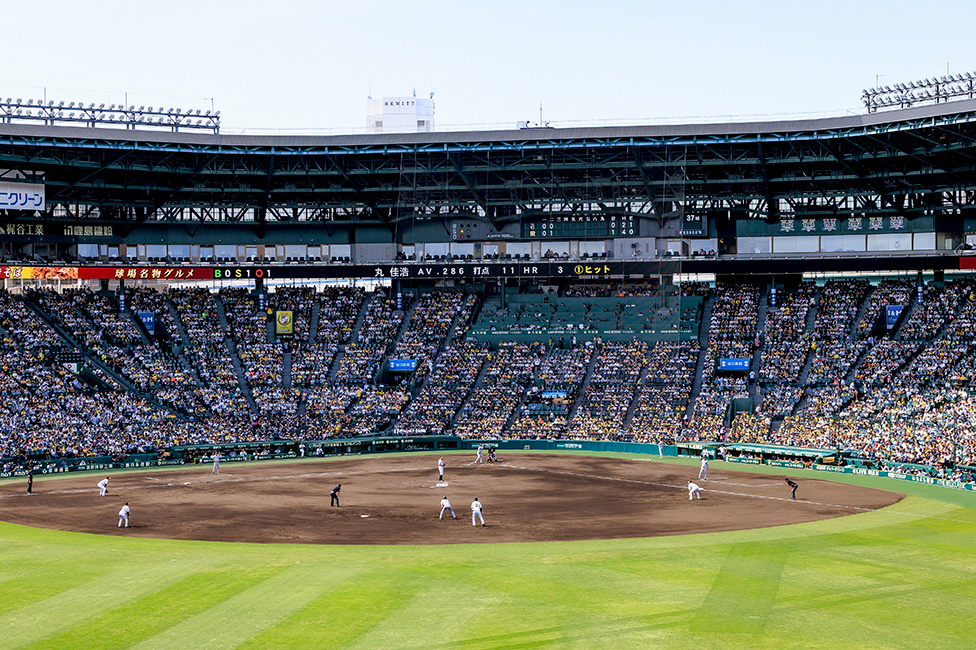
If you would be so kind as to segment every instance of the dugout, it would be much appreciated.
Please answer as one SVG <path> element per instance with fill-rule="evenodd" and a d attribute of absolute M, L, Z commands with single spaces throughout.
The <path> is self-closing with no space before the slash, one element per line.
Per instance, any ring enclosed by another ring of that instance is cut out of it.
<path fill-rule="evenodd" d="M 837 458 L 837 450 L 832 449 L 769 445 L 752 443 L 733 443 L 726 446 L 726 461 L 733 462 L 774 465 L 790 467 L 809 467 L 815 464 L 822 464 L 827 458 Z"/>

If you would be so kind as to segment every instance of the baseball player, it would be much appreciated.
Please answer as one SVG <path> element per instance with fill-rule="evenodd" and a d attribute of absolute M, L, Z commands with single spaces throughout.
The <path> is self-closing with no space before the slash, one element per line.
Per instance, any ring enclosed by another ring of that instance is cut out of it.
<path fill-rule="evenodd" d="M 480 519 L 482 527 L 486 525 L 482 514 L 483 506 L 479 499 L 475 498 L 471 505 L 472 515 L 472 525 L 475 526 L 476 524 L 476 519 Z"/>
<path fill-rule="evenodd" d="M 786 482 L 791 489 L 792 493 L 791 499 L 796 500 L 795 494 L 798 486 L 798 484 L 789 478 L 785 478 Z"/>
<path fill-rule="evenodd" d="M 703 455 L 701 462 L 701 466 L 698 478 L 702 480 L 707 480 L 708 469 L 709 461 L 707 456 Z"/>
<path fill-rule="evenodd" d="M 28 470 L 27 477 L 28 480 L 27 485 L 27 493 L 28 495 L 32 494 L 33 479 L 34 473 L 34 468 L 30 467 Z"/>
<path fill-rule="evenodd" d="M 454 519 L 457 519 L 449 500 L 445 494 L 440 503 L 442 507 L 440 512 L 439 519 L 442 519 L 445 511 L 446 510 L 450 511 L 451 514 Z"/>
<path fill-rule="evenodd" d="M 484 463 L 483 451 L 484 453 L 484 445 L 480 443 L 477 449 L 477 454 L 476 463 Z"/>
<path fill-rule="evenodd" d="M 438 465 L 439 481 L 444 481 L 445 462 L 443 457 L 440 457 L 438 461 Z"/>
<path fill-rule="evenodd" d="M 707 460 L 709 457 L 709 452 L 707 448 L 703 447 L 700 455 L 702 460 Z"/>
<path fill-rule="evenodd" d="M 221 455 L 219 451 L 218 451 L 213 454 L 213 464 L 212 473 L 219 475 L 220 473 L 220 463 Z"/>
<path fill-rule="evenodd" d="M 109 481 L 109 477 L 105 477 L 104 479 L 98 482 L 97 486 L 100 490 L 100 496 L 107 496 L 107 489 Z"/>
<path fill-rule="evenodd" d="M 331 499 L 330 503 L 330 507 L 333 506 L 340 507 L 339 500 L 339 493 L 341 490 L 341 483 L 340 483 L 330 491 L 330 495 Z"/>
<path fill-rule="evenodd" d="M 692 500 L 693 495 L 697 495 L 697 497 L 700 501 L 700 488 L 697 484 L 692 481 L 688 481 L 689 500 Z"/>
<path fill-rule="evenodd" d="M 129 527 L 129 515 L 130 509 L 129 504 L 127 501 L 119 512 L 119 522 L 118 527 L 123 527 L 123 521 L 124 523 L 124 527 Z"/>
<path fill-rule="evenodd" d="M 664 440 L 663 438 L 659 440 L 658 446 L 659 458 L 663 459 L 663 454 Z"/>

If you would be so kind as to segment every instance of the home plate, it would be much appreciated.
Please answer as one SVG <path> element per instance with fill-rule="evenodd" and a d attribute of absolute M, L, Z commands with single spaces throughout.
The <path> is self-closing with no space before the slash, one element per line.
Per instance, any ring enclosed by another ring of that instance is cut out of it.
<path fill-rule="evenodd" d="M 360 514 L 361 518 L 369 518 L 370 516 L 371 515 L 365 514 Z"/>

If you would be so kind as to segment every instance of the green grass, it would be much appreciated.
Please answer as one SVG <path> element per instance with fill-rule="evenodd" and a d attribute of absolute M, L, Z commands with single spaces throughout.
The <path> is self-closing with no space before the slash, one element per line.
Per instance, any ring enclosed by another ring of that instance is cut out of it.
<path fill-rule="evenodd" d="M 976 497 L 973 493 L 882 479 L 790 471 L 784 473 L 910 492 L 905 500 L 884 510 L 825 521 L 756 530 L 646 539 L 534 544 L 366 547 L 226 544 L 95 536 L 0 524 L 0 648 L 295 648 L 767 648 L 781 650 L 792 648 L 967 648 L 976 636 Z M 744 471 L 767 469 L 734 466 Z"/>

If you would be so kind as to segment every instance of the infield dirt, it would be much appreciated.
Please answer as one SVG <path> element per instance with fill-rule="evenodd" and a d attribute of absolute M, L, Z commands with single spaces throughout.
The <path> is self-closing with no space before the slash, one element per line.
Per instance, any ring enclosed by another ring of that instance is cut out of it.
<path fill-rule="evenodd" d="M 437 487 L 437 455 L 343 457 L 324 461 L 224 463 L 221 475 L 213 475 L 209 464 L 165 471 L 130 472 L 113 475 L 107 497 L 99 497 L 96 483 L 104 476 L 92 473 L 58 479 L 35 478 L 33 495 L 25 495 L 26 481 L 0 484 L 0 519 L 17 524 L 80 532 L 155 538 L 272 543 L 349 544 L 432 544 L 514 542 L 644 537 L 745 529 L 811 521 L 861 513 L 896 503 L 902 494 L 813 479 L 789 471 L 776 475 L 736 472 L 729 463 L 713 462 L 708 480 L 697 481 L 697 468 L 643 460 L 584 456 L 504 453 L 497 463 L 473 464 L 474 455 L 447 455 L 446 486 Z M 484 505 L 485 527 L 471 525 L 470 503 L 477 496 Z M 438 520 L 440 499 L 447 495 L 458 518 Z M 117 513 L 127 500 L 131 507 L 131 528 L 119 529 Z M 702 487 L 702 500 L 688 501 L 687 481 L 694 480 Z M 341 482 L 340 508 L 329 506 L 329 491 Z M 785 475 L 798 482 L 797 501 L 791 501 Z"/>

